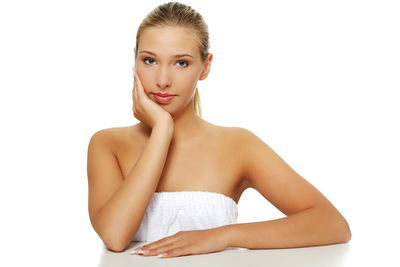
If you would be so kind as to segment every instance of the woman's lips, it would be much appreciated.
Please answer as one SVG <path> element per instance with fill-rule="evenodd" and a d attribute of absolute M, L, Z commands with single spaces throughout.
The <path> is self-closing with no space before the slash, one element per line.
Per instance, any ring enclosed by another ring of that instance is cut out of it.
<path fill-rule="evenodd" d="M 154 95 L 154 96 L 158 102 L 163 103 L 169 103 L 174 97 L 174 95 L 163 96 L 155 94 Z"/>

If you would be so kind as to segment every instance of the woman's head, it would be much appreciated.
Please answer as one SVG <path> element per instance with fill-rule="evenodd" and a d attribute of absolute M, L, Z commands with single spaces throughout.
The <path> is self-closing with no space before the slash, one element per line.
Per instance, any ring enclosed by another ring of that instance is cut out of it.
<path fill-rule="evenodd" d="M 212 59 L 212 54 L 208 52 L 209 48 L 209 37 L 207 25 L 200 14 L 189 6 L 176 2 L 170 2 L 156 7 L 153 11 L 148 14 L 139 27 L 136 35 L 135 62 L 136 69 L 140 76 L 145 89 L 149 96 L 155 100 L 152 94 L 157 93 L 165 93 L 178 95 L 171 101 L 187 101 L 179 105 L 185 106 L 190 102 L 193 106 L 196 113 L 201 117 L 200 101 L 197 86 L 197 81 L 205 79 L 208 75 Z"/>

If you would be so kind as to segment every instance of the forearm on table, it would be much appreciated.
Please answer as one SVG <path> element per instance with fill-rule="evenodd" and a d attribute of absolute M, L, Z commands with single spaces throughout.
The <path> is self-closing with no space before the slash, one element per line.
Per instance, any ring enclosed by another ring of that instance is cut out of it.
<path fill-rule="evenodd" d="M 346 221 L 341 215 L 332 210 L 320 207 L 313 207 L 298 213 L 290 215 L 286 217 L 274 220 L 257 222 L 233 224 L 224 226 L 220 229 L 226 232 L 225 236 L 228 247 L 240 247 L 252 249 L 288 248 L 314 246 L 348 242 L 351 237 L 350 230 Z"/>
<path fill-rule="evenodd" d="M 166 128 L 154 129 L 148 143 L 137 163 L 130 172 L 122 183 L 120 187 L 101 210 L 95 216 L 94 225 L 96 230 L 107 246 L 114 250 L 122 250 L 128 243 L 139 227 L 144 214 L 157 185 L 166 160 L 170 142 L 172 135 Z"/>

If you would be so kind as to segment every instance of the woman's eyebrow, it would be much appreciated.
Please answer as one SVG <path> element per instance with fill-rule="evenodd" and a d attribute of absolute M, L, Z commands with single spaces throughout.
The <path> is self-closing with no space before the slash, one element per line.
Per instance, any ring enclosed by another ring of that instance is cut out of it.
<path fill-rule="evenodd" d="M 194 58 L 192 55 L 188 54 L 178 54 L 173 56 L 171 56 L 175 58 L 180 57 L 188 56 Z M 156 57 L 158 56 L 154 53 L 149 51 L 142 50 L 144 51 L 140 51 L 139 53 L 147 53 L 152 55 Z"/>

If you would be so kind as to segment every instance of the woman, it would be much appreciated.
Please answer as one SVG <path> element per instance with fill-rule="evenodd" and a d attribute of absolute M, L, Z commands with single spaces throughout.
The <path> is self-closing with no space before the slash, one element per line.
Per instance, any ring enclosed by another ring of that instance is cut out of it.
<path fill-rule="evenodd" d="M 243 247 L 251 249 L 284 248 L 321 245 L 348 242 L 352 236 L 347 222 L 331 203 L 314 187 L 298 174 L 267 145 L 250 131 L 239 127 L 221 127 L 201 119 L 197 82 L 208 77 L 213 57 L 209 51 L 208 28 L 201 15 L 190 7 L 180 3 L 170 2 L 157 7 L 144 19 L 138 30 L 136 38 L 133 98 L 133 114 L 141 122 L 129 127 L 117 127 L 98 131 L 91 138 L 88 151 L 89 213 L 92 225 L 109 250 L 123 252 L 131 241 L 142 241 L 153 242 L 137 249 L 135 253 L 149 256 L 160 255 L 167 257 L 215 252 L 230 247 Z M 237 224 L 237 203 L 246 188 L 254 188 L 288 217 L 262 222 Z"/>

